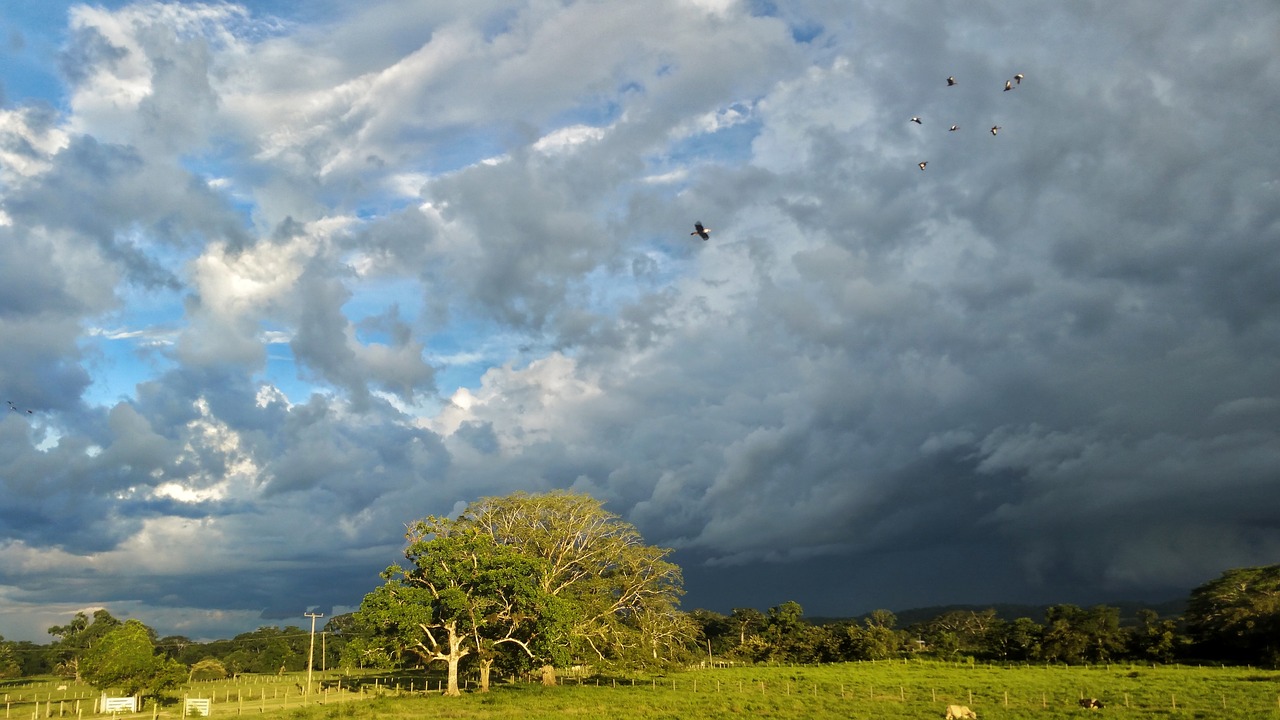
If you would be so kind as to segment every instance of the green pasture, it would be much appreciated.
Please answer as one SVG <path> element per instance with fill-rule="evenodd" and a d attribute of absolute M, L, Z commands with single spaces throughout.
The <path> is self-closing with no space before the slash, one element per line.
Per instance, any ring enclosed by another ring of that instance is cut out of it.
<path fill-rule="evenodd" d="M 834 718 L 939 718 L 947 704 L 968 705 L 984 720 L 1077 718 L 1095 715 L 1078 707 L 1080 697 L 1096 697 L 1107 703 L 1099 718 L 1280 718 L 1280 673 L 1245 668 L 1121 665 L 1099 666 L 995 666 L 913 661 L 887 661 L 806 667 L 747 667 L 689 671 L 660 676 L 602 675 L 564 678 L 557 688 L 498 680 L 490 693 L 467 692 L 462 698 L 444 698 L 438 692 L 439 675 L 403 674 L 398 676 L 315 674 L 310 696 L 300 692 L 305 673 L 194 683 L 177 695 L 213 699 L 212 716 L 254 715 L 292 720 L 352 720 L 433 717 L 467 719 L 606 718 L 610 720 L 744 717 L 795 720 Z M 80 695 L 82 715 L 90 715 L 94 691 L 73 685 L 59 692 L 58 681 L 7 686 L 6 718 L 76 717 L 63 694 Z M 182 716 L 182 704 L 153 707 L 133 718 Z"/>
<path fill-rule="evenodd" d="M 214 715 L 263 715 L 300 707 L 364 700 L 386 695 L 422 694 L 428 680 L 420 674 L 392 674 L 317 672 L 312 675 L 310 693 L 306 692 L 307 678 L 305 673 L 287 673 L 279 675 L 246 675 L 222 680 L 193 682 L 178 690 L 157 706 L 149 701 L 143 712 L 136 714 L 116 714 L 121 718 L 164 716 L 182 716 L 185 698 L 210 699 Z M 88 685 L 67 679 L 18 679 L 0 684 L 0 696 L 5 720 L 106 716 L 95 712 L 96 701 L 104 694 Z"/>

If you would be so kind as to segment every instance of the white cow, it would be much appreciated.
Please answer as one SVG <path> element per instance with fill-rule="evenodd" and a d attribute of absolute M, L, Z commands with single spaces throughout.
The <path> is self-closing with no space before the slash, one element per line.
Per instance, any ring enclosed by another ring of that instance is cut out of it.
<path fill-rule="evenodd" d="M 946 710 L 945 717 L 946 720 L 977 720 L 977 714 L 966 706 L 954 705 L 949 705 Z"/>

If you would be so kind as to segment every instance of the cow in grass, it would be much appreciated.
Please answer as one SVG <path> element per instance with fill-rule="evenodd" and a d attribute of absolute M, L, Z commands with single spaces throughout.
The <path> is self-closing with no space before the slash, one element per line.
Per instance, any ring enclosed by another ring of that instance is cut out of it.
<path fill-rule="evenodd" d="M 954 705 L 949 705 L 946 709 L 945 716 L 945 720 L 977 720 L 977 714 L 966 706 Z"/>
<path fill-rule="evenodd" d="M 1094 710 L 1102 709 L 1104 706 L 1102 702 L 1095 698 L 1083 698 L 1079 700 L 1080 706 L 1085 709 Z"/>

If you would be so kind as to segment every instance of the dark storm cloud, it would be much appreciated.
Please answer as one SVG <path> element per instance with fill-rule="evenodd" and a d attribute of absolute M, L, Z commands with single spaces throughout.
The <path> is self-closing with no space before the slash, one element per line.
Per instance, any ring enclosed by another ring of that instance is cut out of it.
<path fill-rule="evenodd" d="M 1210 131 L 1217 95 L 1236 97 L 1226 117 L 1263 116 L 1276 99 L 1254 83 L 1259 74 L 1276 77 L 1263 30 L 1237 35 L 1238 22 L 1218 16 L 1200 30 L 1162 23 L 1174 37 L 1205 32 L 1197 46 L 1239 46 L 1240 52 L 1215 55 L 1220 70 L 1175 77 L 1177 42 L 1146 43 L 1115 70 L 1068 45 L 1004 45 L 996 58 L 941 50 L 988 32 L 1012 33 L 1033 18 L 980 12 L 935 19 L 906 7 L 896 19 L 864 13 L 873 32 L 851 49 L 850 68 L 809 84 L 798 80 L 766 105 L 757 158 L 775 169 L 720 170 L 692 189 L 716 215 L 734 217 L 770 204 L 784 214 L 767 233 L 716 234 L 715 257 L 732 265 L 706 274 L 708 294 L 720 278 L 750 278 L 734 285 L 752 301 L 734 305 L 738 313 L 645 357 L 646 373 L 613 386 L 589 411 L 598 438 L 631 438 L 602 463 L 614 471 L 593 477 L 579 447 L 565 442 L 559 452 L 588 475 L 580 484 L 605 494 L 652 535 L 736 563 L 819 554 L 863 558 L 899 547 L 942 548 L 958 517 L 976 547 L 1020 548 L 1021 571 L 1047 595 L 1078 582 L 1108 593 L 1190 585 L 1216 573 L 1225 551 L 1238 565 L 1264 561 L 1277 540 L 1275 518 L 1257 511 L 1276 472 L 1273 430 L 1262 424 L 1233 432 L 1208 421 L 1222 405 L 1275 394 L 1277 323 L 1275 273 L 1275 152 L 1257 132 Z M 1211 518 L 1196 517 L 1204 490 L 1224 474 L 1241 479 L 1241 492 L 1219 496 Z M 1155 550 L 1179 526 L 1214 550 Z M 578 356 L 604 375 L 621 359 L 594 343 Z M 814 117 L 821 95 L 832 108 L 850 102 L 848 118 L 829 125 Z M 935 136 L 914 137 L 906 119 L 924 113 Z M 974 133 L 950 138 L 944 130 L 948 110 Z M 1029 81 L 1002 97 L 1003 78 L 1024 70 Z M 1119 33 L 1105 32 L 1107 53 L 1126 54 Z M 798 142 L 774 159 L 764 153 L 785 137 Z M 951 72 L 963 78 L 951 100 L 942 81 Z M 935 160 L 923 176 L 912 165 L 924 151 Z M 944 452 L 960 461 L 937 465 L 930 454 Z M 1276 15 L 1252 6 L 1268 28 Z M 693 313 L 688 326 L 720 318 Z M 984 131 L 993 122 L 1006 128 L 997 138 Z M 787 223 L 809 240 L 797 246 Z M 1237 65 L 1249 71 L 1221 83 Z M 679 372 L 655 373 L 660 361 Z"/>
<path fill-rule="evenodd" d="M 44 602 L 68 598 L 275 613 L 356 604 L 402 547 L 404 523 L 490 494 L 567 487 L 591 492 L 685 562 L 690 602 L 724 609 L 794 600 L 823 615 L 946 602 L 1089 602 L 1181 592 L 1231 566 L 1271 562 L 1280 547 L 1275 482 L 1280 475 L 1280 254 L 1280 151 L 1264 127 L 1280 102 L 1279 11 L 1261 0 L 1221 9 L 1079 3 L 1068 8 L 796 3 L 780 9 L 711 3 L 655 3 L 642 11 L 582 5 L 354 11 L 350 35 L 304 30 L 266 42 L 175 40 L 158 14 L 71 40 L 79 79 L 107 70 L 151 89 L 135 109 L 93 105 L 83 84 L 77 131 L 51 152 L 34 114 L 0 137 L 0 150 L 31 165 L 5 192 L 0 307 L 0 380 L 14 400 L 64 415 L 0 418 L 0 479 L 9 498 L 0 516 L 0 576 Z M 178 284 L 188 296 L 178 349 L 123 402 L 87 407 L 91 367 L 77 345 L 80 326 L 124 302 L 133 284 Z M 456 354 L 485 374 L 455 394 L 424 356 Z M 219 135 L 223 194 L 182 168 Z M 566 47 L 565 33 L 627 28 L 618 44 Z M 146 54 L 145 74 L 136 73 L 106 32 Z M 708 242 L 687 236 L 694 219 L 713 228 Z"/>

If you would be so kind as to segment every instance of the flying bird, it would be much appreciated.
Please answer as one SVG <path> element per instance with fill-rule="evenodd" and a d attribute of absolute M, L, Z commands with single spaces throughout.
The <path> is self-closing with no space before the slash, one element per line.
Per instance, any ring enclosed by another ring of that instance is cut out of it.
<path fill-rule="evenodd" d="M 924 171 L 927 165 L 927 161 L 923 161 L 919 163 L 918 162 L 918 166 L 921 171 Z"/>
<path fill-rule="evenodd" d="M 696 221 L 694 225 L 695 230 L 689 234 L 698 236 L 705 241 L 709 239 L 710 229 L 704 227 L 700 221 Z"/>
<path fill-rule="evenodd" d="M 947 86 L 953 86 L 956 84 L 956 80 L 953 76 L 949 76 L 947 79 Z"/>
<path fill-rule="evenodd" d="M 1008 91 L 1013 89 L 1013 85 L 1012 81 L 1006 81 L 1005 88 L 1004 86 L 1004 91 Z"/>
<path fill-rule="evenodd" d="M 1016 84 L 1020 84 L 1021 81 L 1024 77 L 1024 75 L 1020 73 L 1016 74 L 1015 73 L 1014 79 L 1016 82 Z"/>
<path fill-rule="evenodd" d="M 949 132 L 953 132 L 959 129 L 957 125 L 951 125 L 949 128 Z"/>
<path fill-rule="evenodd" d="M 921 119 L 917 116 L 913 116 L 910 121 L 917 124 L 922 124 L 922 123 Z"/>
<path fill-rule="evenodd" d="M 991 126 L 993 127 L 989 130 L 993 136 L 997 134 L 1000 129 L 1003 129 L 999 126 Z"/>

